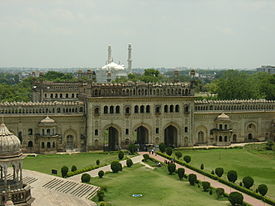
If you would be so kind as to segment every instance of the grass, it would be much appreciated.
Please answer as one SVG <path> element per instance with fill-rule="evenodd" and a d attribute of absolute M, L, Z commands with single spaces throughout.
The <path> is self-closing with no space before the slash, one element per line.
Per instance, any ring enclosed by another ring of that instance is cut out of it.
<path fill-rule="evenodd" d="M 181 205 L 188 206 L 223 206 L 228 205 L 228 201 L 216 200 L 216 194 L 210 195 L 206 192 L 202 192 L 202 189 L 195 186 L 190 186 L 187 180 L 181 181 L 178 180 L 177 175 L 168 175 L 167 169 L 166 167 L 156 168 L 154 170 L 146 168 L 139 163 L 131 168 L 124 168 L 122 172 L 117 174 L 111 173 L 107 174 L 101 179 L 97 177 L 91 179 L 91 184 L 99 186 L 107 187 L 107 192 L 105 192 L 105 201 L 111 202 L 112 206 L 119 206 L 123 205 L 132 206 L 183 206 Z M 132 197 L 131 194 L 142 194 L 142 197 Z M 96 202 L 97 197 L 93 198 Z"/>
<path fill-rule="evenodd" d="M 118 153 L 116 152 L 107 153 L 101 152 L 97 152 L 99 153 L 88 153 L 66 154 L 57 154 L 43 155 L 39 155 L 36 157 L 26 157 L 24 160 L 23 164 L 23 168 L 40 172 L 48 174 L 51 174 L 51 170 L 54 169 L 58 170 L 58 176 L 60 176 L 61 175 L 60 170 L 62 166 L 67 166 L 70 170 L 72 165 L 74 165 L 79 169 L 89 166 L 94 165 L 95 167 L 96 163 L 96 160 L 100 160 L 100 165 L 110 164 L 113 160 L 118 160 L 118 156 L 117 158 Z"/>
<path fill-rule="evenodd" d="M 210 172 L 216 168 L 221 167 L 225 169 L 225 173 L 230 170 L 235 170 L 238 174 L 238 178 L 237 182 L 240 182 L 244 176 L 249 176 L 253 177 L 255 186 L 251 189 L 255 190 L 259 184 L 266 184 L 269 190 L 267 196 L 275 200 L 275 151 L 269 151 L 264 149 L 264 145 L 249 145 L 243 148 L 231 149 L 220 149 L 198 150 L 179 150 L 185 155 L 190 155 L 192 159 L 190 164 L 199 168 L 202 163 L 204 164 L 204 170 Z M 226 178 L 226 174 L 224 174 L 222 178 Z"/>

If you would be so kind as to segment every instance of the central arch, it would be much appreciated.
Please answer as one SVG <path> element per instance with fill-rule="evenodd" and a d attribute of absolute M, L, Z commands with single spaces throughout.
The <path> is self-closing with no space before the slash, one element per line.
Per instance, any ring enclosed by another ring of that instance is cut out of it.
<path fill-rule="evenodd" d="M 140 145 L 144 145 L 149 143 L 149 133 L 147 128 L 143 126 L 140 126 L 135 130 L 136 134 L 136 143 Z"/>
<path fill-rule="evenodd" d="M 166 127 L 164 131 L 164 143 L 168 146 L 176 147 L 177 145 L 177 140 L 178 132 L 176 127 L 171 125 L 167 127 Z"/>
<path fill-rule="evenodd" d="M 115 127 L 111 126 L 107 128 L 106 128 L 104 132 L 104 150 L 112 151 L 120 149 L 119 148 L 119 143 L 118 139 L 119 133 L 117 129 Z"/>

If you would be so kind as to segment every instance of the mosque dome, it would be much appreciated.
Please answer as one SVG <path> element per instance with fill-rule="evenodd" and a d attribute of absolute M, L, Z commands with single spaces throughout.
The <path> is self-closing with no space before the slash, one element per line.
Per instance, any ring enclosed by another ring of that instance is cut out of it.
<path fill-rule="evenodd" d="M 113 62 L 110 63 L 102 67 L 102 70 L 125 70 L 125 67 L 122 65 L 117 64 Z"/>
<path fill-rule="evenodd" d="M 224 113 L 220 114 L 216 119 L 216 121 L 230 121 L 230 117 Z"/>
<path fill-rule="evenodd" d="M 5 124 L 3 122 L 0 126 L 0 158 L 4 156 L 4 157 L 6 156 L 10 157 L 11 156 L 20 155 L 21 153 L 21 148 L 20 150 L 21 144 L 19 138 L 9 131 Z"/>

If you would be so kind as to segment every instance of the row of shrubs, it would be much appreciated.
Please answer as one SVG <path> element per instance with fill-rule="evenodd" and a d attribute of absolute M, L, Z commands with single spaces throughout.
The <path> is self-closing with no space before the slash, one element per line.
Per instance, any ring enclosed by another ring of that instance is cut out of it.
<path fill-rule="evenodd" d="M 176 160 L 174 159 L 169 155 L 167 155 L 161 152 L 157 152 L 159 155 L 164 157 L 170 160 L 172 160 L 179 164 L 184 166 L 190 169 L 206 176 L 212 179 L 216 180 L 233 188 L 245 193 L 263 201 L 269 204 L 274 205 L 275 205 L 275 201 L 272 200 L 259 194 L 244 187 L 240 186 L 236 184 L 223 179 L 214 175 L 215 174 L 210 174 L 202 170 L 190 165 L 187 163 L 180 160 Z"/>

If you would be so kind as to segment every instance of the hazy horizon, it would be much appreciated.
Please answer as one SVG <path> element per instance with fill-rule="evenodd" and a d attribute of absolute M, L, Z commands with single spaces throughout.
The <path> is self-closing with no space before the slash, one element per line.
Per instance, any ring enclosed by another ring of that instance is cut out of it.
<path fill-rule="evenodd" d="M 100 67 L 104 65 L 107 59 L 107 46 L 112 44 L 112 53 L 115 62 L 120 62 L 127 65 L 127 43 L 132 43 L 133 68 L 164 67 L 179 67 L 183 66 L 195 68 L 242 68 L 253 69 L 265 65 L 275 65 L 275 43 L 274 39 L 275 33 L 275 1 L 269 0 L 241 0 L 237 1 L 227 0 L 112 0 L 57 0 L 53 1 L 31 0 L 0 0 L 0 30 L 1 34 L 0 67 L 70 68 L 77 67 Z"/>

